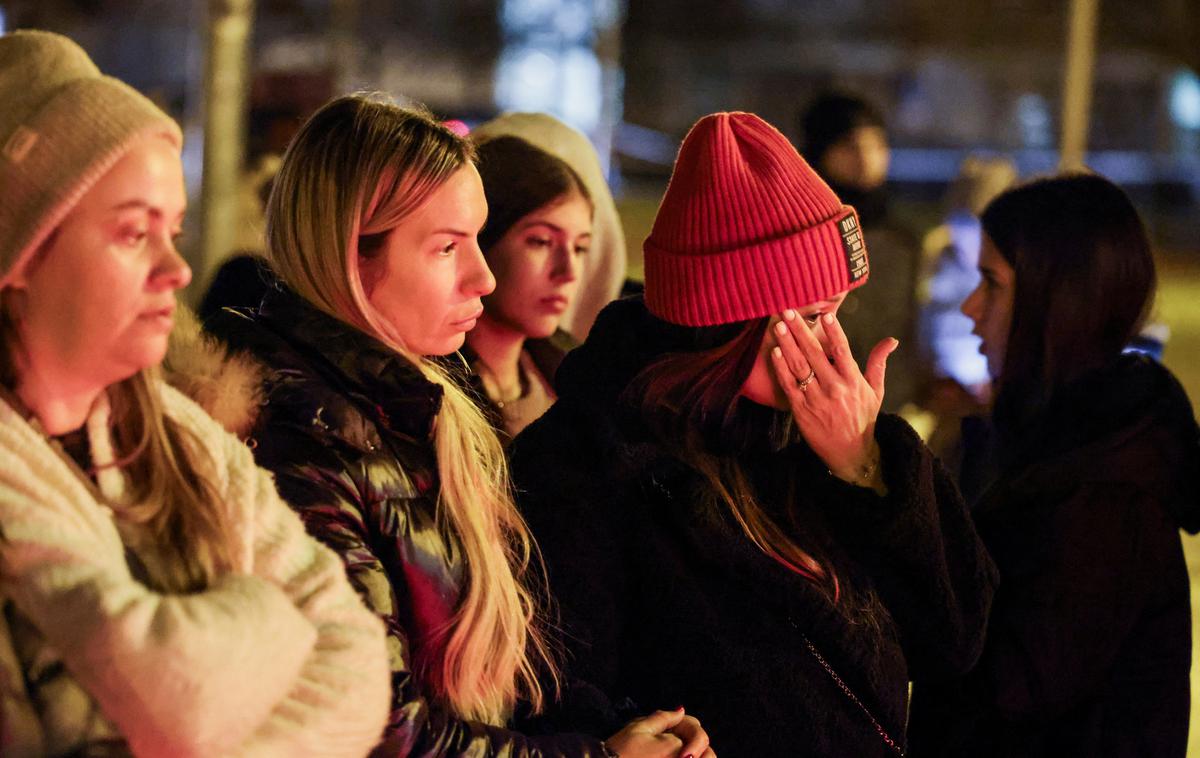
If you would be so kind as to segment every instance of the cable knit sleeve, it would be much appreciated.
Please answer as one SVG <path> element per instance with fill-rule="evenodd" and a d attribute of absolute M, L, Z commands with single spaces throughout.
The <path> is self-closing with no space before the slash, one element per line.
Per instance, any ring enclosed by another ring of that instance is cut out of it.
<path fill-rule="evenodd" d="M 220 579 L 204 592 L 178 596 L 153 592 L 131 576 L 123 544 L 110 513 L 34 430 L 8 406 L 0 404 L 0 565 L 4 591 L 61 655 L 69 672 L 97 702 L 139 756 L 191 756 L 245 753 L 297 754 L 290 749 L 269 750 L 270 739 L 287 719 L 298 734 L 305 725 L 290 702 L 312 697 L 312 688 L 303 686 L 315 662 L 329 655 L 330 640 L 313 618 L 336 604 L 318 590 L 333 561 L 303 536 L 298 523 L 279 502 L 260 489 L 259 523 L 247 529 L 262 536 L 254 540 L 257 574 L 233 573 Z M 362 753 L 371 741 L 364 735 L 356 752 Z M 382 662 L 382 647 L 375 638 L 372 645 Z M 336 738 L 313 745 L 337 744 Z"/>
<path fill-rule="evenodd" d="M 204 436 L 221 438 L 228 479 L 225 500 L 252 509 L 253 533 L 247 564 L 249 573 L 279 586 L 315 631 L 315 641 L 285 696 L 280 699 L 240 752 L 247 755 L 364 755 L 380 739 L 387 716 L 390 688 L 383 624 L 364 605 L 348 581 L 340 557 L 308 535 L 298 515 L 280 498 L 271 474 L 255 465 L 251 451 L 203 414 L 181 395 L 174 404 L 185 410 L 190 423 L 204 427 Z"/>

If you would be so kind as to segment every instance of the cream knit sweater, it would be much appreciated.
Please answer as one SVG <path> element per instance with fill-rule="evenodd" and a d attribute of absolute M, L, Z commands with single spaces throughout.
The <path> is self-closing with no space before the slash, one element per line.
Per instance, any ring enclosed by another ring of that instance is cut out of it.
<path fill-rule="evenodd" d="M 55 449 L 10 406 L 0 400 L 0 585 L 10 623 L 0 630 L 0 753 L 6 755 L 62 755 L 116 732 L 137 756 L 353 756 L 366 754 L 379 738 L 388 712 L 390 685 L 382 624 L 358 600 L 336 555 L 306 535 L 300 520 L 277 495 L 270 475 L 255 466 L 251 452 L 179 392 L 164 384 L 161 389 L 166 414 L 205 443 L 213 467 L 207 473 L 239 528 L 235 569 L 200 594 L 174 595 L 155 593 L 132 577 L 113 513 Z M 86 425 L 94 461 L 102 462 L 111 456 L 107 401 L 99 400 Z M 64 685 L 41 687 L 29 698 L 29 666 L 48 672 L 46 657 L 62 658 Z M 111 467 L 97 481 L 105 501 L 120 505 L 124 491 L 123 475 Z M 33 661 L 27 643 L 14 647 L 7 626 L 31 630 L 42 638 Z"/>

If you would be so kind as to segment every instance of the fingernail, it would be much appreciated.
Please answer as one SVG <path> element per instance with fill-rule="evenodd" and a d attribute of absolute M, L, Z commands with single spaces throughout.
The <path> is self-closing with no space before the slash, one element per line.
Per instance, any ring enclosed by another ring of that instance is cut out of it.
<path fill-rule="evenodd" d="M 828 313 L 823 315 L 821 319 L 823 323 L 828 325 L 833 323 L 834 316 Z"/>
<path fill-rule="evenodd" d="M 783 312 L 783 316 L 785 319 L 790 321 L 796 319 L 796 312 L 792 309 L 787 309 Z"/>
<path fill-rule="evenodd" d="M 776 323 L 775 330 L 777 334 L 782 335 L 786 334 L 788 330 L 787 325 L 781 321 Z"/>
<path fill-rule="evenodd" d="M 678 713 L 678 711 L 682 711 L 684 710 L 684 706 L 682 704 L 675 709 Z"/>
<path fill-rule="evenodd" d="M 775 346 L 772 351 L 775 358 L 782 358 L 782 352 L 780 347 Z"/>

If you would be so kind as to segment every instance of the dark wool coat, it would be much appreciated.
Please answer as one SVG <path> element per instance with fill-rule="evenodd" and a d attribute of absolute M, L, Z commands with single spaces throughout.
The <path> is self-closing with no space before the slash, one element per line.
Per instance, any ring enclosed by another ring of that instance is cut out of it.
<path fill-rule="evenodd" d="M 1188 736 L 1191 635 L 1189 582 L 1178 529 L 1195 533 L 1200 524 L 1200 436 L 1187 395 L 1169 371 L 1146 357 L 1123 356 L 1116 365 L 1082 379 L 1055 401 L 1035 429 L 1022 437 L 1023 452 L 986 492 L 974 512 L 978 529 L 1002 573 L 984 651 L 976 668 L 964 678 L 915 688 L 912 721 L 913 756 L 1184 756 Z"/>
<path fill-rule="evenodd" d="M 247 352 L 263 365 L 267 380 L 262 408 L 249 433 L 258 464 L 274 472 L 280 493 L 299 512 L 310 533 L 342 555 L 351 584 L 387 624 L 393 675 L 393 710 L 380 756 L 517 756 L 602 756 L 600 739 L 576 734 L 529 736 L 460 719 L 434 703 L 416 670 L 434 629 L 451 621 L 467 574 L 458 539 L 439 524 L 435 514 L 439 483 L 431 433 L 442 398 L 442 389 L 423 378 L 416 368 L 374 339 L 313 308 L 289 291 L 271 291 L 256 312 L 225 311 L 209 321 L 208 328 L 234 350 Z"/>
<path fill-rule="evenodd" d="M 739 412 L 748 434 L 723 435 L 718 443 L 722 455 L 735 457 L 753 481 L 760 500 L 802 545 L 820 549 L 841 580 L 845 598 L 851 587 L 881 602 L 873 624 L 771 559 L 749 541 L 724 507 L 717 506 L 705 480 L 651 438 L 617 397 L 637 372 L 665 351 L 682 348 L 688 332 L 650 317 L 639 297 L 616 302 L 603 311 L 585 343 L 566 357 L 557 375 L 558 403 L 517 438 L 511 451 L 518 500 L 546 558 L 552 591 L 559 601 L 571 669 L 616 697 L 630 697 L 645 709 L 684 706 L 702 722 L 721 758 L 780 756 L 892 756 L 866 712 L 843 692 L 806 645 L 810 641 L 866 709 L 897 742 L 904 743 L 908 678 L 962 672 L 976 660 L 995 576 L 951 480 L 903 420 L 884 415 L 876 427 L 888 497 L 836 480 L 802 441 L 775 448 L 771 429 L 791 429 L 790 417 L 742 400 Z M 793 473 L 798 487 L 789 513 L 784 492 Z"/>

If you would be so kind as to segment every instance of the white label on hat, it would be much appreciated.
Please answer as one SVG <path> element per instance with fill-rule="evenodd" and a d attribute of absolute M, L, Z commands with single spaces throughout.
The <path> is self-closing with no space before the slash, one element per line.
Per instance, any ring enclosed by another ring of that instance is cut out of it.
<path fill-rule="evenodd" d="M 18 126 L 3 147 L 3 155 L 15 164 L 21 163 L 26 157 L 39 139 L 38 133 L 24 126 Z"/>
<path fill-rule="evenodd" d="M 865 246 L 863 241 L 862 232 L 854 213 L 851 213 L 838 222 L 844 250 L 847 260 L 850 282 L 855 282 L 867 275 L 869 269 Z"/>

